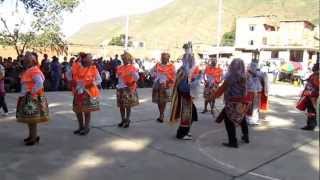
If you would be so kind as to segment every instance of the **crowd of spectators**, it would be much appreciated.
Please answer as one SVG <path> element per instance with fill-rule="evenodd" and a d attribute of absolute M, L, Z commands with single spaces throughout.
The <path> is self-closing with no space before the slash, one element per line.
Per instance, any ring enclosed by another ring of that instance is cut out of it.
<path fill-rule="evenodd" d="M 49 58 L 47 54 L 44 54 L 42 59 L 38 58 L 40 68 L 44 75 L 46 79 L 44 85 L 46 91 L 65 91 L 69 88 L 66 75 L 71 69 L 72 65 L 76 60 L 76 56 L 70 58 L 64 57 L 62 61 L 56 56 Z M 15 60 L 11 57 L 4 58 L 0 56 L 0 64 L 4 67 L 5 71 L 5 88 L 6 92 L 20 92 L 20 75 L 23 70 L 21 59 L 22 56 L 18 56 Z M 94 63 L 98 70 L 102 78 L 101 88 L 106 89 L 114 89 L 118 81 L 116 75 L 116 68 L 122 64 L 122 62 L 118 55 L 113 56 L 115 57 L 107 60 L 102 58 L 102 57 L 94 59 Z M 140 79 L 139 80 L 138 85 L 140 88 L 152 86 L 152 81 L 151 76 L 149 71 L 145 69 L 143 61 L 139 59 L 135 59 L 135 64 L 139 70 Z"/>

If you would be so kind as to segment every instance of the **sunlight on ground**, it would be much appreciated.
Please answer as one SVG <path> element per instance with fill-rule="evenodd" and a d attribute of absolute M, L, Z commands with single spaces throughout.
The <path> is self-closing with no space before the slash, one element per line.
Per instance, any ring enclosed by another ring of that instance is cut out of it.
<path fill-rule="evenodd" d="M 125 151 L 136 152 L 140 151 L 144 149 L 151 143 L 150 139 L 132 139 L 128 140 L 122 139 L 116 139 L 118 140 L 114 140 L 102 146 L 107 147 L 112 149 L 115 151 Z"/>
<path fill-rule="evenodd" d="M 3 116 L 0 120 L 0 122 L 9 122 L 13 120 L 16 120 L 16 117 L 14 116 L 7 116 L 9 117 L 4 117 L 3 119 Z"/>
<path fill-rule="evenodd" d="M 151 99 L 149 98 L 145 98 L 143 99 L 139 99 L 139 103 L 143 103 L 149 101 Z"/>
<path fill-rule="evenodd" d="M 259 131 L 264 131 L 273 128 L 286 127 L 286 128 L 295 126 L 294 125 L 293 120 L 292 118 L 282 119 L 278 117 L 271 115 L 267 115 L 266 117 L 267 121 L 263 121 L 261 126 L 258 126 L 254 128 Z"/>
<path fill-rule="evenodd" d="M 61 103 L 51 103 L 47 106 L 49 106 L 49 108 L 61 106 L 63 104 Z"/>
<path fill-rule="evenodd" d="M 75 113 L 71 110 L 67 110 L 69 111 L 61 111 L 55 112 L 52 114 L 73 114 Z"/>
<path fill-rule="evenodd" d="M 87 152 L 82 154 L 81 155 L 77 160 L 72 166 L 75 168 L 93 168 L 98 166 L 112 164 L 113 162 L 113 160 L 112 159 L 108 159 L 97 156 L 93 153 L 91 152 Z"/>

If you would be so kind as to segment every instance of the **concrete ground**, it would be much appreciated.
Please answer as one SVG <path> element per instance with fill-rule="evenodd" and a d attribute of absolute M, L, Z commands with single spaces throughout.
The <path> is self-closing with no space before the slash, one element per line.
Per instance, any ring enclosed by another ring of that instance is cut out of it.
<path fill-rule="evenodd" d="M 24 147 L 22 140 L 27 134 L 26 125 L 15 122 L 15 104 L 18 94 L 7 94 L 7 101 L 10 111 L 10 116 L 0 118 L 0 180 L 101 180 L 136 180 L 147 179 L 162 180 L 189 179 L 210 180 L 214 179 L 219 180 L 314 180 L 319 178 L 319 131 L 311 132 L 302 131 L 298 129 L 305 124 L 305 115 L 294 108 L 300 89 L 286 85 L 272 85 L 271 108 L 269 112 L 263 115 L 264 120 L 261 126 L 255 127 L 250 127 L 251 144 L 240 144 L 240 149 L 229 149 L 220 145 L 228 139 L 223 124 L 216 124 L 212 115 L 199 113 L 199 121 L 191 128 L 195 140 L 189 141 L 180 141 L 175 139 L 176 127 L 168 124 L 160 124 L 155 121 L 158 113 L 155 105 L 151 103 L 151 89 L 139 89 L 140 100 L 141 104 L 133 109 L 132 116 L 133 123 L 129 129 L 119 129 L 116 125 L 121 119 L 115 103 L 115 90 L 104 90 L 102 94 L 101 111 L 93 114 L 91 133 L 85 137 L 76 136 L 72 133 L 78 126 L 72 108 L 72 95 L 68 92 L 58 92 L 46 93 L 50 104 L 51 121 L 47 124 L 40 125 L 39 132 L 41 136 L 40 144 L 32 147 Z M 196 102 L 199 112 L 203 110 L 203 101 L 200 97 Z M 217 103 L 217 110 L 221 110 L 222 103 L 220 99 Z"/>

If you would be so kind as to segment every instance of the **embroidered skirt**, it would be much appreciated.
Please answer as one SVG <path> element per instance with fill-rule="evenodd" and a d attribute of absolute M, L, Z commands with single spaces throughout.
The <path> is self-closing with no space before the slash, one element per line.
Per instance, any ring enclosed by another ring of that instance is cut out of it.
<path fill-rule="evenodd" d="M 139 100 L 137 91 L 133 91 L 128 88 L 120 88 L 122 89 L 117 89 L 117 106 L 119 107 L 123 107 L 128 108 L 136 106 L 139 104 Z"/>
<path fill-rule="evenodd" d="M 152 102 L 157 104 L 162 103 L 163 103 L 171 102 L 172 96 L 171 98 L 172 93 L 172 89 L 170 88 L 166 88 L 160 87 L 156 88 L 154 87 L 152 91 Z"/>
<path fill-rule="evenodd" d="M 237 102 L 229 101 L 225 104 L 224 110 L 228 119 L 235 123 L 239 125 L 244 118 L 245 114 L 246 116 L 246 110 L 247 112 L 248 105 L 241 102 Z"/>
<path fill-rule="evenodd" d="M 38 123 L 47 122 L 49 119 L 49 111 L 48 104 L 47 100 L 45 96 L 41 96 L 33 97 L 30 95 L 24 95 L 26 96 L 19 97 L 17 102 L 16 113 L 16 118 L 18 122 L 30 124 L 34 124 Z"/>
<path fill-rule="evenodd" d="M 81 94 L 76 94 L 74 95 L 73 104 L 73 111 L 76 113 L 86 112 L 90 112 L 99 111 L 100 110 L 100 106 L 99 99 L 98 97 L 90 97 L 87 93 L 83 93 Z"/>
<path fill-rule="evenodd" d="M 216 92 L 217 87 L 215 86 L 213 86 L 209 87 L 211 86 L 207 86 L 204 88 L 203 97 L 206 101 L 213 101 L 214 99 L 214 95 L 213 97 L 215 90 Z"/>

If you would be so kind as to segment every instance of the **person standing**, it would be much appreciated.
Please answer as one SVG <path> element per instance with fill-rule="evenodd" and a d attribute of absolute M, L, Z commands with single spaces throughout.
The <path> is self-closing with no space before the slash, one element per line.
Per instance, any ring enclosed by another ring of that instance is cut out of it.
<path fill-rule="evenodd" d="M 83 136 L 87 135 L 90 131 L 91 112 L 100 110 L 99 104 L 99 100 L 100 92 L 97 86 L 101 84 L 101 78 L 97 69 L 95 65 L 93 65 L 92 58 L 91 54 L 81 53 L 79 58 L 80 58 L 78 62 L 74 63 L 72 67 L 72 79 L 68 78 L 71 80 L 72 85 L 71 85 L 74 96 L 73 105 L 73 110 L 77 116 L 78 124 L 78 129 L 74 131 L 74 134 Z"/>
<path fill-rule="evenodd" d="M 52 86 L 51 90 L 54 91 L 58 91 L 60 86 L 60 84 L 62 73 L 62 68 L 60 62 L 59 64 L 59 59 L 55 56 L 53 56 L 51 64 L 51 74 Z"/>
<path fill-rule="evenodd" d="M 51 88 L 51 63 L 49 59 L 48 60 L 48 55 L 46 54 L 44 54 L 44 58 L 41 62 L 41 64 L 40 68 L 45 77 L 44 87 L 46 91 L 50 90 Z"/>
<path fill-rule="evenodd" d="M 4 112 L 3 115 L 4 116 L 8 116 L 8 110 L 7 105 L 5 99 L 5 93 L 6 95 L 5 88 L 5 69 L 0 63 L 0 108 L 2 108 Z"/>
<path fill-rule="evenodd" d="M 28 125 L 29 131 L 29 135 L 25 140 L 24 138 L 25 145 L 30 146 L 37 144 L 40 140 L 40 138 L 37 134 L 37 124 L 43 122 L 47 122 L 49 119 L 49 113 L 48 104 L 45 96 L 43 83 L 44 83 L 45 78 L 38 66 L 36 56 L 29 52 L 27 52 L 23 59 L 23 63 L 24 71 L 21 76 L 21 95 L 18 100 L 17 104 L 16 117 L 18 122 L 25 123 Z"/>
<path fill-rule="evenodd" d="M 118 127 L 127 128 L 130 126 L 130 120 L 131 108 L 138 105 L 139 101 L 137 91 L 137 82 L 139 78 L 138 70 L 134 67 L 133 62 L 133 58 L 131 54 L 127 52 L 123 52 L 125 53 L 121 55 L 121 57 L 123 61 L 123 65 L 118 67 L 116 71 L 116 74 L 118 78 L 118 83 L 116 87 L 117 89 L 117 106 L 119 107 L 122 121 L 118 124 Z"/>
<path fill-rule="evenodd" d="M 242 139 L 245 143 L 249 143 L 249 134 L 248 125 L 245 116 L 249 102 L 247 99 L 246 90 L 246 82 L 245 67 L 243 61 L 240 59 L 234 59 L 230 65 L 224 81 L 222 85 L 215 91 L 214 96 L 215 98 L 219 97 L 224 93 L 224 101 L 225 105 L 216 120 L 217 123 L 224 121 L 226 130 L 228 135 L 228 143 L 222 143 L 225 147 L 238 148 L 238 142 L 236 136 L 236 126 L 240 125 L 243 134 Z"/>
<path fill-rule="evenodd" d="M 207 107 L 209 103 L 212 115 L 214 112 L 213 110 L 215 105 L 215 100 L 213 96 L 213 93 L 216 89 L 220 83 L 222 79 L 223 74 L 223 70 L 219 67 L 215 67 L 217 66 L 217 60 L 215 59 L 210 59 L 210 64 L 206 66 L 203 76 L 204 81 L 205 85 L 204 90 L 203 96 L 204 94 L 204 110 L 201 112 L 204 113 L 208 112 L 208 111 Z"/>
<path fill-rule="evenodd" d="M 152 102 L 157 104 L 158 106 L 159 112 L 160 114 L 158 119 L 157 120 L 158 122 L 163 123 L 164 119 L 164 112 L 166 107 L 166 103 L 171 101 L 171 94 L 175 79 L 175 68 L 173 64 L 169 63 L 170 58 L 170 54 L 168 53 L 162 53 L 161 56 L 161 63 L 157 63 L 153 69 L 152 68 L 152 72 L 154 79 L 154 81 L 152 93 Z"/>
<path fill-rule="evenodd" d="M 313 66 L 312 70 L 313 72 L 309 77 L 306 84 L 303 92 L 299 101 L 297 105 L 297 109 L 303 111 L 307 110 L 307 125 L 301 128 L 303 130 L 313 131 L 317 125 L 317 102 L 319 95 L 319 64 L 318 62 Z"/>
<path fill-rule="evenodd" d="M 192 136 L 190 130 L 193 122 L 198 120 L 197 110 L 195 104 L 194 106 L 193 100 L 197 95 L 197 91 L 200 85 L 201 73 L 199 68 L 196 64 L 194 55 L 192 52 L 192 45 L 189 41 L 189 43 L 184 45 L 185 53 L 182 59 L 182 66 L 178 70 L 176 76 L 176 80 L 173 89 L 172 102 L 171 107 L 170 122 L 175 123 L 180 119 L 180 124 L 176 136 L 177 139 L 186 140 L 192 140 Z"/>
<path fill-rule="evenodd" d="M 261 93 L 263 89 L 262 80 L 262 75 L 260 71 L 258 69 L 258 63 L 252 61 L 249 65 L 247 72 L 247 90 L 248 96 L 251 102 L 247 114 L 247 120 L 250 125 L 259 125 L 260 123 L 259 115 L 260 111 L 261 97 Z"/>

